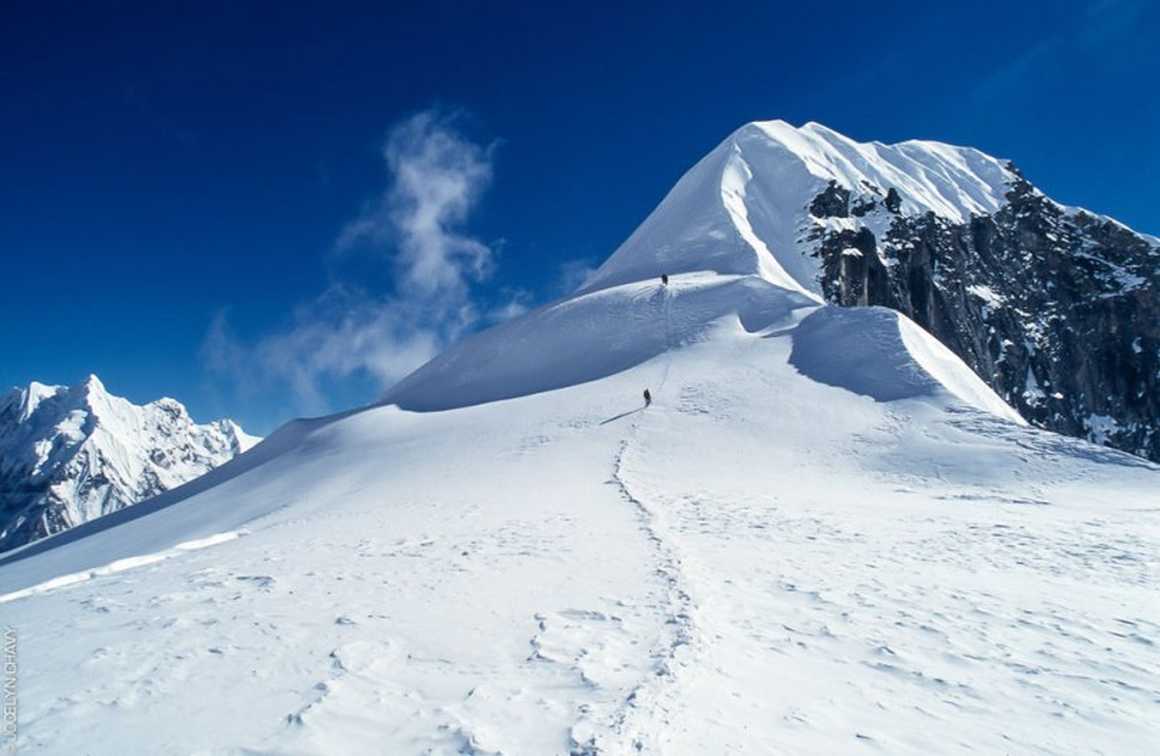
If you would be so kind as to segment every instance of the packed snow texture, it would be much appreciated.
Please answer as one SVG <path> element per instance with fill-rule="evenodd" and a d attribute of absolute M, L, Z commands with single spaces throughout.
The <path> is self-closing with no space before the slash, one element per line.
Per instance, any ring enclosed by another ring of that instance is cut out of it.
<path fill-rule="evenodd" d="M 51 386 L 32 381 L 27 388 L 15 388 L 0 397 L 0 516 L 0 551 L 73 527 L 182 485 L 242 453 L 260 441 L 227 419 L 201 425 L 194 423 L 180 402 L 166 398 L 140 406 L 110 394 L 95 375 L 74 387 Z"/>
<path fill-rule="evenodd" d="M 818 126 L 802 127 L 803 145 L 776 123 L 748 126 L 693 170 L 731 176 L 732 195 L 697 194 L 712 183 L 686 179 L 582 292 L 464 341 L 401 382 L 374 408 L 289 424 L 247 453 L 182 488 L 0 558 L 0 604 L 20 635 L 20 750 L 35 753 L 460 754 L 953 753 L 1149 753 L 1160 736 L 1160 613 L 1153 585 L 1160 543 L 1160 467 L 1128 455 L 1028 427 L 955 356 L 897 312 L 821 306 L 787 230 L 767 225 L 779 184 L 746 185 L 746 165 L 765 154 L 786 183 L 917 162 L 903 208 L 970 212 L 995 200 L 1003 170 L 956 148 L 918 143 L 849 147 Z M 980 179 L 972 191 L 951 192 L 939 181 L 957 169 Z"/>

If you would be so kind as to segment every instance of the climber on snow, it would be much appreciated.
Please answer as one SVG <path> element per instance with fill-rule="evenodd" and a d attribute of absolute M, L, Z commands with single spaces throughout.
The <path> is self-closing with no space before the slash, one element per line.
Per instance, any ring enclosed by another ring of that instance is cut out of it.
<path fill-rule="evenodd" d="M 667 286 L 668 282 L 668 276 L 667 274 L 663 274 L 662 273 L 661 278 L 662 285 Z"/>
<path fill-rule="evenodd" d="M 651 406 L 652 398 L 650 391 L 646 388 L 643 393 L 645 407 Z"/>

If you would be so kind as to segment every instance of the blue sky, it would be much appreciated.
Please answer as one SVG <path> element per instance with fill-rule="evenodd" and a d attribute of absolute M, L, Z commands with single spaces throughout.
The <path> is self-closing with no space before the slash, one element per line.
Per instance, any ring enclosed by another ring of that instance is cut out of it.
<path fill-rule="evenodd" d="M 633 4 L 629 11 L 602 4 L 425 3 L 397 11 L 369 5 L 201 3 L 160 8 L 114 4 L 9 9 L 0 37 L 0 246 L 5 284 L 0 306 L 0 384 L 72 383 L 95 371 L 112 391 L 141 402 L 166 394 L 182 400 L 199 421 L 228 414 L 260 434 L 291 417 L 345 408 L 372 399 L 397 374 L 461 334 L 560 293 L 582 270 L 609 255 L 689 166 L 740 124 L 757 119 L 816 120 L 859 140 L 925 138 L 975 146 L 1015 162 L 1052 197 L 1113 215 L 1144 232 L 1160 233 L 1154 177 L 1158 175 L 1160 9 L 1153 2 L 1101 2 L 953 3 Z"/>

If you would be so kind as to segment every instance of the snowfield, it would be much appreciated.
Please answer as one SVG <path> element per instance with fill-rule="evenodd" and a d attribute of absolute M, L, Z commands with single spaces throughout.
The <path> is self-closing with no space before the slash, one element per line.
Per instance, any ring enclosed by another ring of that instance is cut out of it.
<path fill-rule="evenodd" d="M 19 752 L 127 754 L 514 754 L 1155 753 L 1160 742 L 1160 467 L 1131 456 L 1029 427 L 960 360 L 902 315 L 879 308 L 838 309 L 820 304 L 810 265 L 782 218 L 805 210 L 769 199 L 797 178 L 815 188 L 821 171 L 906 171 L 903 212 L 923 212 L 922 201 L 968 212 L 993 202 L 1003 170 L 968 150 L 929 143 L 848 146 L 820 127 L 802 127 L 804 145 L 774 122 L 743 129 L 692 170 L 583 291 L 463 341 L 395 386 L 379 405 L 331 417 L 292 422 L 242 456 L 175 491 L 0 557 L 0 610 L 19 635 Z M 780 135 L 743 150 L 760 133 Z"/>
<path fill-rule="evenodd" d="M 894 312 L 820 308 L 759 279 L 697 274 L 619 287 L 571 301 L 565 318 L 550 307 L 527 316 L 512 343 L 550 366 L 578 358 L 559 334 L 606 328 L 610 313 L 643 358 L 599 378 L 550 391 L 454 409 L 416 413 L 393 405 L 291 426 L 216 473 L 216 485 L 110 527 L 66 534 L 63 545 L 9 558 L 0 569 L 3 612 L 21 638 L 21 752 L 70 753 L 593 753 L 1078 752 L 1146 753 L 1157 743 L 1160 623 L 1154 581 L 1160 537 L 1160 469 L 1130 456 L 1023 427 L 922 332 L 906 332 Z M 430 396 L 508 381 L 514 368 L 501 354 L 466 382 L 455 359 L 427 373 Z M 830 374 L 821 354 L 869 341 L 879 346 Z M 103 567 L 217 535 L 220 542 L 112 571 Z M 938 370 L 924 369 L 915 342 L 939 355 Z M 873 398 L 891 383 L 905 387 L 888 401 Z M 483 351 L 491 337 L 483 334 L 462 347 Z M 725 299 L 741 303 L 733 313 L 715 311 Z M 655 404 L 642 409 L 642 388 L 650 387 Z M 71 586 L 44 584 L 72 574 Z"/>

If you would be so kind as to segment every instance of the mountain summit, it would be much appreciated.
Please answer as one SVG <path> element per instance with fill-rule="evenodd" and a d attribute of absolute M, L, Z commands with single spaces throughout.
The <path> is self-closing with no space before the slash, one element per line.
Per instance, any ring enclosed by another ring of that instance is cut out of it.
<path fill-rule="evenodd" d="M 203 425 L 195 424 L 179 401 L 163 398 L 140 407 L 109 393 L 96 375 L 73 387 L 52 386 L 34 382 L 0 396 L 0 552 L 103 516 L 178 486 L 226 462 L 259 442 L 227 418 Z"/>
<path fill-rule="evenodd" d="M 999 210 L 1015 176 L 1000 161 L 976 150 L 931 142 L 909 141 L 897 145 L 859 144 L 815 122 L 796 128 L 781 120 L 751 123 L 737 130 L 684 175 L 660 205 L 585 285 L 594 288 L 671 273 L 707 270 L 723 273 L 758 275 L 777 285 L 822 295 L 820 268 L 812 238 L 816 229 L 849 225 L 818 218 L 810 208 L 832 185 L 866 202 L 888 200 L 894 212 L 908 217 L 931 213 L 958 222 Z M 879 219 L 878 229 L 885 231 L 890 217 Z"/>

